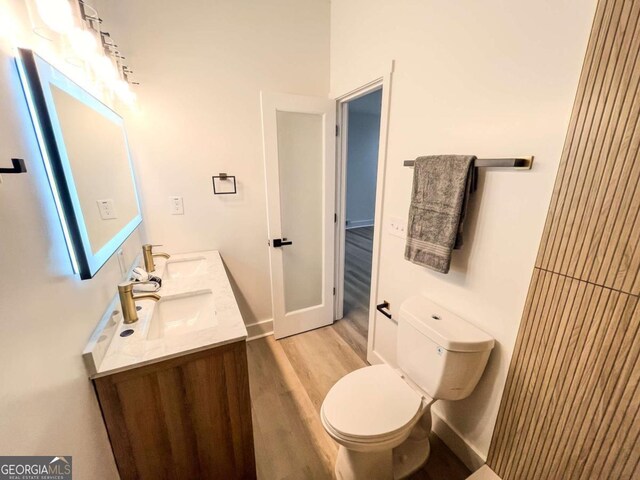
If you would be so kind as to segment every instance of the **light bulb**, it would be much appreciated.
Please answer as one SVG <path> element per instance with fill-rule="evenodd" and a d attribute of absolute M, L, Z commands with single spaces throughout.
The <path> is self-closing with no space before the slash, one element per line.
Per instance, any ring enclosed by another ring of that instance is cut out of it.
<path fill-rule="evenodd" d="M 121 100 L 127 104 L 132 104 L 136 99 L 136 94 L 130 90 L 129 84 L 125 81 L 120 79 L 114 82 L 112 87 L 114 91 L 118 96 Z"/>
<path fill-rule="evenodd" d="M 78 56 L 85 60 L 90 59 L 92 55 L 96 53 L 98 46 L 96 37 L 88 31 L 74 26 L 67 34 L 72 48 Z"/>
<path fill-rule="evenodd" d="M 18 37 L 18 22 L 14 15 L 8 9 L 4 4 L 0 4 L 0 40 L 7 40 L 8 45 L 14 45 L 18 42 L 16 40 Z"/>
<path fill-rule="evenodd" d="M 36 0 L 38 12 L 45 24 L 52 30 L 58 33 L 65 33 L 71 30 L 73 26 L 73 17 L 71 7 L 68 0 Z"/>
<path fill-rule="evenodd" d="M 96 54 L 98 55 L 93 56 L 90 62 L 93 69 L 99 80 L 100 80 L 106 83 L 109 83 L 116 80 L 118 76 L 117 72 L 114 66 L 112 61 L 108 58 L 102 55 Z"/>

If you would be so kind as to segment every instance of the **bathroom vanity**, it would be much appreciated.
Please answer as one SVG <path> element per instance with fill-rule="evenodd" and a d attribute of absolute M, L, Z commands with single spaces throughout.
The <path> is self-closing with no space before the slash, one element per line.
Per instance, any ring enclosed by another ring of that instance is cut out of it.
<path fill-rule="evenodd" d="M 114 300 L 96 329 L 84 353 L 84 358 L 96 391 L 119 472 L 122 479 L 201 478 L 256 478 L 246 347 L 247 333 L 218 251 L 176 255 L 157 261 L 155 274 L 163 279 L 160 301 L 139 300 L 138 322 L 124 324 L 118 301 Z"/>

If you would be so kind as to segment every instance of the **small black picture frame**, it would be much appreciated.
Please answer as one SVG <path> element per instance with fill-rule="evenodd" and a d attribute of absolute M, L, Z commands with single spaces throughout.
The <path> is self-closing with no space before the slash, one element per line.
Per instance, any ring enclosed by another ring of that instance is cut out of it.
<path fill-rule="evenodd" d="M 236 194 L 237 192 L 236 177 L 232 175 L 228 175 L 225 173 L 221 173 L 216 176 L 212 176 L 212 179 L 214 195 L 219 195 Z M 216 179 L 223 181 L 233 180 L 233 191 L 218 191 L 216 188 Z"/>

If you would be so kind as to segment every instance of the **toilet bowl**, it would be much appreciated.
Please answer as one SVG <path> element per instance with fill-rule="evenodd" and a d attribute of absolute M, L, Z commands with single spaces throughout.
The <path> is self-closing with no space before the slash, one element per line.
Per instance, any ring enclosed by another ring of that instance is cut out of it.
<path fill-rule="evenodd" d="M 396 472 L 405 471 L 407 475 L 421 466 L 429 455 L 428 435 L 430 430 L 430 406 L 433 401 L 428 395 L 405 381 L 400 374 L 386 364 L 362 368 L 350 373 L 338 381 L 325 398 L 321 410 L 321 421 L 326 431 L 340 445 L 336 465 L 336 474 L 339 479 L 360 478 L 379 479 L 399 478 Z"/>
<path fill-rule="evenodd" d="M 330 389 L 321 406 L 321 420 L 326 432 L 340 445 L 335 467 L 336 478 L 347 480 L 384 480 L 404 478 L 421 467 L 428 458 L 430 450 L 428 437 L 431 427 L 430 405 L 437 399 L 456 400 L 467 397 L 476 386 L 495 342 L 489 335 L 423 297 L 411 297 L 401 306 L 398 325 L 398 370 L 384 364 L 361 368 L 344 376 Z"/>

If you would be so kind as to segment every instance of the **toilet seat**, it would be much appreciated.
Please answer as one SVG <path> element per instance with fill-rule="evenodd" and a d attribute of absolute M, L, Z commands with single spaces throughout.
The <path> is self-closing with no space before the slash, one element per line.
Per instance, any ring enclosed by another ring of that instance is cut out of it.
<path fill-rule="evenodd" d="M 338 381 L 331 389 L 324 400 L 321 411 L 322 421 L 334 437 L 349 443 L 367 444 L 392 443 L 405 438 L 409 430 L 423 412 L 424 398 L 390 367 L 386 364 L 365 367 L 350 373 Z"/>

